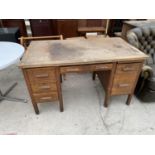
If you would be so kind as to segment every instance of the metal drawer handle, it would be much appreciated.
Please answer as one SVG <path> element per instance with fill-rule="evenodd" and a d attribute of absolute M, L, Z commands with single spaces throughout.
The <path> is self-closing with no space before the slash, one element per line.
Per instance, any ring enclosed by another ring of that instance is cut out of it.
<path fill-rule="evenodd" d="M 51 87 L 47 85 L 45 86 L 40 86 L 40 89 L 49 89 Z"/>
<path fill-rule="evenodd" d="M 40 78 L 44 78 L 49 76 L 49 74 L 37 74 L 39 75 L 35 75 L 35 77 Z"/>
<path fill-rule="evenodd" d="M 42 97 L 39 99 L 43 100 L 52 99 L 52 97 Z"/>
<path fill-rule="evenodd" d="M 134 68 L 126 67 L 121 69 L 124 71 L 134 71 Z"/>
<path fill-rule="evenodd" d="M 120 84 L 117 86 L 122 87 L 129 87 L 131 85 L 127 84 Z"/>
<path fill-rule="evenodd" d="M 106 66 L 97 66 L 94 68 L 99 69 L 108 69 L 110 67 Z"/>

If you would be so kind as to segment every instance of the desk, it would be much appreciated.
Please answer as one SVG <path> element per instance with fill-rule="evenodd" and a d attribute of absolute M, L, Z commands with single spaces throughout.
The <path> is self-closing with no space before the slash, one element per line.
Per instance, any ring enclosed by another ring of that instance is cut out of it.
<path fill-rule="evenodd" d="M 122 34 L 122 38 L 126 40 L 128 40 L 126 38 L 127 32 L 131 29 L 135 28 L 136 27 L 140 27 L 150 25 L 154 25 L 155 27 L 155 20 L 145 20 L 143 21 L 124 21 L 123 23 Z"/>
<path fill-rule="evenodd" d="M 22 69 L 32 101 L 36 115 L 39 111 L 37 104 L 38 103 L 44 102 L 48 101 L 59 100 L 60 106 L 60 111 L 63 111 L 63 102 L 61 86 L 60 75 L 65 73 L 74 72 L 85 72 L 89 71 L 91 72 L 95 71 L 98 75 L 105 89 L 105 99 L 104 106 L 107 107 L 109 102 L 110 96 L 115 95 L 128 94 L 127 104 L 129 104 L 142 66 L 143 62 L 147 57 L 146 55 L 141 52 L 137 49 L 133 47 L 120 38 L 93 38 L 95 39 L 75 40 L 64 40 L 42 41 L 32 41 L 25 54 L 21 62 L 20 66 Z"/>

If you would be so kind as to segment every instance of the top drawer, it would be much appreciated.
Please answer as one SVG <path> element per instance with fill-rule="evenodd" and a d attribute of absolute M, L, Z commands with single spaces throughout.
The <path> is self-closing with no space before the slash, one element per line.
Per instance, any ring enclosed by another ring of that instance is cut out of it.
<path fill-rule="evenodd" d="M 72 72 L 79 72 L 94 71 L 98 71 L 102 70 L 100 71 L 107 70 L 111 70 L 113 66 L 113 64 L 111 63 L 107 64 L 100 64 L 88 65 L 74 66 L 61 67 L 60 71 L 61 73 Z"/>
<path fill-rule="evenodd" d="M 117 67 L 116 74 L 123 73 L 130 73 L 137 72 L 139 69 L 141 65 L 141 63 L 130 63 L 132 64 L 128 63 L 130 64 L 118 64 Z"/>
<path fill-rule="evenodd" d="M 55 82 L 56 80 L 56 72 L 55 68 L 37 68 L 33 69 L 28 69 L 27 71 L 30 82 L 36 83 L 49 82 Z"/>

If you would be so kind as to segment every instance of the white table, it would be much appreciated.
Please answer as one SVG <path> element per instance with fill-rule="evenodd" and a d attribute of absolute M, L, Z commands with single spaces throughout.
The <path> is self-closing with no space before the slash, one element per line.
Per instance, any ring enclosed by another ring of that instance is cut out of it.
<path fill-rule="evenodd" d="M 24 53 L 24 47 L 21 45 L 16 43 L 10 42 L 4 42 L 0 41 L 0 71 L 19 61 L 22 56 Z M 16 83 L 15 83 L 3 94 L 0 89 L 0 101 L 4 100 L 5 98 L 5 100 L 16 101 L 22 101 L 26 102 L 26 100 L 14 98 L 12 98 L 5 96 L 18 84 Z"/>

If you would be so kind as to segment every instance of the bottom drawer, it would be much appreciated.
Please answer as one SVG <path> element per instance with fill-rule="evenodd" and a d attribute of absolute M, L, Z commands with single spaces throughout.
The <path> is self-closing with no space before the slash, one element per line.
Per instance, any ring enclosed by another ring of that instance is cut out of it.
<path fill-rule="evenodd" d="M 120 94 L 124 95 L 122 94 L 127 94 L 131 93 L 133 87 L 133 83 L 129 83 L 128 82 L 124 83 L 120 83 L 113 85 L 112 91 L 112 95 L 122 95 Z"/>
<path fill-rule="evenodd" d="M 37 93 L 33 94 L 34 99 L 37 104 L 39 101 L 39 103 L 53 101 L 58 100 L 58 93 L 56 92 L 53 92 L 49 93 Z"/>
<path fill-rule="evenodd" d="M 131 76 L 127 74 L 119 74 L 115 75 L 112 89 L 112 94 L 115 95 L 127 94 L 131 93 L 133 87 L 136 79 L 137 74 L 132 73 L 134 74 Z"/>

